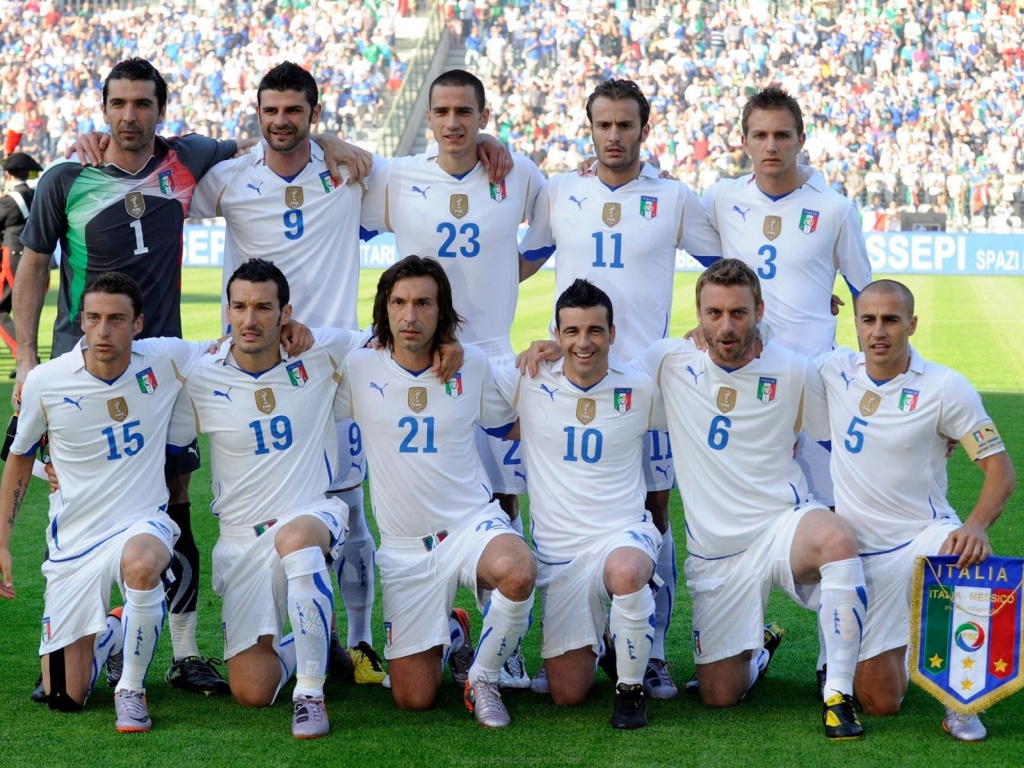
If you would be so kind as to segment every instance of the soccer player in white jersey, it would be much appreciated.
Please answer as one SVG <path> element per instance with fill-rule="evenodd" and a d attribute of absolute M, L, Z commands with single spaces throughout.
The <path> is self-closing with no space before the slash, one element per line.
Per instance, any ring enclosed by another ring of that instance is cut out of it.
<path fill-rule="evenodd" d="M 650 105 L 638 86 L 630 80 L 612 80 L 598 86 L 589 96 L 586 107 L 597 158 L 594 174 L 583 177 L 574 172 L 554 176 L 538 198 L 537 214 L 522 244 L 531 275 L 556 247 L 556 297 L 578 278 L 585 278 L 606 291 L 620 311 L 615 356 L 627 361 L 635 358 L 669 333 L 677 249 L 684 248 L 696 258 L 709 263 L 721 254 L 720 242 L 694 192 L 683 183 L 659 178 L 657 171 L 640 160 L 640 148 L 649 133 Z M 671 621 L 676 583 L 676 558 L 668 512 L 669 493 L 675 481 L 669 432 L 653 429 L 645 440 L 646 457 L 643 467 L 648 493 L 646 503 L 664 540 L 656 570 L 664 585 L 658 590 L 655 642 L 645 680 L 645 691 L 649 698 L 667 699 L 678 693 L 666 667 L 665 638 Z"/>
<path fill-rule="evenodd" d="M 217 354 L 204 357 L 189 375 L 186 390 L 195 411 L 197 431 L 209 435 L 214 495 L 212 510 L 219 520 L 220 537 L 214 550 L 214 590 L 222 597 L 225 652 L 233 696 L 244 706 L 269 706 L 294 671 L 297 677 L 293 698 L 292 734 L 298 738 L 324 737 L 330 730 L 322 692 L 327 668 L 333 593 L 325 556 L 343 543 L 349 511 L 339 498 L 326 494 L 339 468 L 333 409 L 342 359 L 369 338 L 357 332 L 328 329 L 315 331 L 313 347 L 299 356 L 284 356 L 280 344 L 281 327 L 291 316 L 289 285 L 283 273 L 271 262 L 251 258 L 232 274 L 227 287 L 227 317 L 233 338 Z M 290 619 L 292 634 L 283 638 L 285 619 Z"/>
<path fill-rule="evenodd" d="M 716 230 L 720 233 L 724 256 L 743 260 L 759 274 L 765 301 L 765 319 L 773 333 L 773 342 L 813 359 L 835 347 L 836 317 L 840 302 L 832 293 L 838 272 L 843 277 L 853 297 L 871 281 L 872 273 L 855 204 L 829 187 L 819 172 L 798 162 L 806 137 L 800 105 L 791 95 L 777 86 L 770 86 L 750 97 L 741 114 L 742 146 L 753 164 L 754 173 L 739 178 L 719 180 L 705 195 L 703 203 Z M 830 507 L 834 506 L 833 484 L 829 468 L 829 444 L 811 440 L 802 432 L 796 452 L 812 495 Z M 821 648 L 817 664 L 819 684 L 823 677 L 824 652 Z"/>
<path fill-rule="evenodd" d="M 116 728 L 124 733 L 151 729 L 144 684 L 166 613 L 161 575 L 168 566 L 178 528 L 166 513 L 168 494 L 163 472 L 170 414 L 182 385 L 182 374 L 208 347 L 169 338 L 131 340 L 142 328 L 142 291 L 134 280 L 120 273 L 104 273 L 86 286 L 82 294 L 81 326 L 85 337 L 71 351 L 30 371 L 23 387 L 20 419 L 0 485 L 0 597 L 14 598 L 9 539 L 25 495 L 35 452 L 44 434 L 48 436 L 51 460 L 61 480 L 60 492 L 51 493 L 47 538 L 48 556 L 43 565 L 46 587 L 40 651 L 48 705 L 57 711 L 80 711 L 105 663 L 109 660 L 108 679 L 113 682 L 120 657 L 124 659 L 115 695 Z M 107 616 L 111 584 L 117 583 L 125 601 L 121 617 Z"/>
<path fill-rule="evenodd" d="M 478 345 L 493 364 L 510 363 L 514 357 L 509 335 L 517 303 L 521 269 L 527 268 L 519 253 L 518 230 L 525 219 L 533 220 L 535 201 L 545 181 L 536 164 L 521 154 L 512 154 L 513 169 L 502 181 L 492 183 L 476 152 L 478 138 L 489 119 L 484 87 L 477 77 L 460 69 L 440 74 L 430 85 L 427 121 L 437 143 L 437 153 L 392 159 L 385 173 L 374 175 L 363 216 L 366 229 L 395 232 L 400 257 L 416 254 L 432 256 L 441 263 L 451 283 L 457 312 L 466 319 L 460 340 Z M 481 456 L 496 496 L 518 532 L 522 533 L 517 495 L 526 492 L 526 478 L 517 442 L 488 436 L 481 430 L 478 435 Z M 502 687 L 526 688 L 530 682 L 518 650 L 502 673 Z"/>
<path fill-rule="evenodd" d="M 465 703 L 484 727 L 504 727 L 511 722 L 498 690 L 499 671 L 528 628 L 536 569 L 534 558 L 520 535 L 514 532 L 493 494 L 474 441 L 477 425 L 506 430 L 516 417 L 494 387 L 485 353 L 467 345 L 463 367 L 445 383 L 430 377 L 431 354 L 441 340 L 452 339 L 461 320 L 453 307 L 451 284 L 437 259 L 410 255 L 382 273 L 373 309 L 373 328 L 381 349 L 355 351 L 346 358 L 336 409 L 360 422 L 370 466 L 372 506 L 381 537 L 377 560 L 381 575 L 387 656 L 393 697 L 399 709 L 429 709 L 441 684 L 443 653 L 450 648 L 449 616 L 458 586 L 471 589 L 483 614 L 483 627 L 464 691 Z"/>
<path fill-rule="evenodd" d="M 657 412 L 654 381 L 646 374 L 609 361 L 609 351 L 616 339 L 611 301 L 605 291 L 580 278 L 561 294 L 556 304 L 556 338 L 563 354 L 562 362 L 542 363 L 535 378 L 521 377 L 514 365 L 495 369 L 495 379 L 503 396 L 519 413 L 524 458 L 531 481 L 531 533 L 538 565 L 538 579 L 544 610 L 542 657 L 552 699 L 558 705 L 582 704 L 594 683 L 595 663 L 611 604 L 610 633 L 616 648 L 616 698 L 611 724 L 618 729 L 636 729 L 647 725 L 643 680 L 653 640 L 655 599 L 650 584 L 662 537 L 644 506 L 645 490 L 642 473 L 643 441 Z"/>
<path fill-rule="evenodd" d="M 759 336 L 757 326 L 764 313 L 758 278 L 751 268 L 737 259 L 722 259 L 699 277 L 696 289 L 699 326 L 708 348 L 701 352 L 691 340 L 666 340 L 655 345 L 642 360 L 661 388 L 675 452 L 686 519 L 688 557 L 684 569 L 693 604 L 693 642 L 700 697 L 706 706 L 734 706 L 765 671 L 771 652 L 763 646 L 763 615 L 771 588 L 778 587 L 800 605 L 818 612 L 828 663 L 823 708 L 824 731 L 829 739 L 858 738 L 863 732 L 852 703 L 853 678 L 866 608 L 864 577 L 852 528 L 811 496 L 792 450 L 801 427 L 814 436 L 827 437 L 828 425 L 823 386 L 813 362 Z"/>
<path fill-rule="evenodd" d="M 871 281 L 872 274 L 855 204 L 828 186 L 820 173 L 797 162 L 806 138 L 801 110 L 796 100 L 779 86 L 770 86 L 752 96 L 744 106 L 741 122 L 743 148 L 753 164 L 754 173 L 735 179 L 721 179 L 706 194 L 703 202 L 713 225 L 721 236 L 723 255 L 743 260 L 757 272 L 765 298 L 765 319 L 772 331 L 773 342 L 812 358 L 834 348 L 836 324 L 832 294 L 837 275 L 841 274 L 854 297 Z M 813 494 L 826 505 L 833 506 L 828 449 L 802 436 L 798 456 Z"/>
<path fill-rule="evenodd" d="M 321 113 L 318 87 L 312 75 L 295 63 L 285 62 L 266 72 L 257 89 L 257 102 L 263 139 L 252 153 L 214 166 L 197 186 L 189 214 L 194 217 L 224 216 L 227 227 L 223 274 L 224 285 L 250 254 L 274 254 L 275 263 L 286 274 L 298 319 L 311 327 L 353 330 L 358 328 L 359 241 L 363 186 L 334 183 L 322 149 L 309 136 Z M 331 490 L 348 506 L 349 533 L 334 564 L 347 617 L 347 647 L 356 683 L 380 684 L 386 675 L 372 646 L 371 622 L 375 588 L 374 543 L 365 518 L 362 485 L 366 470 L 358 424 L 346 418 L 335 427 L 342 460 L 335 469 Z M 344 657 L 336 632 L 332 632 L 332 671 Z"/>
<path fill-rule="evenodd" d="M 855 300 L 856 325 L 862 353 L 840 348 L 819 360 L 827 396 L 833 443 L 832 463 L 836 494 L 836 514 L 852 526 L 858 538 L 870 603 L 855 681 L 858 699 L 869 715 L 897 714 L 908 685 L 906 659 L 909 629 L 911 580 L 916 557 L 939 554 L 959 555 L 958 568 L 981 563 L 991 552 L 987 531 L 1003 511 L 1015 485 L 1015 472 L 1002 441 L 977 392 L 961 374 L 922 358 L 909 342 L 917 327 L 913 295 L 903 284 L 886 279 L 869 284 Z M 962 525 L 947 499 L 946 439 L 958 440 L 985 476 L 976 504 Z M 947 708 L 943 727 L 960 741 L 982 740 L 987 733 L 977 716 L 963 716 Z"/>

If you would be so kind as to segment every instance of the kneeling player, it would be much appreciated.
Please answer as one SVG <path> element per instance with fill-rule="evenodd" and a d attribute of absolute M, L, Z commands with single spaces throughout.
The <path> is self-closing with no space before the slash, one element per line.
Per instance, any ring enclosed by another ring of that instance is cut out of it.
<path fill-rule="evenodd" d="M 519 412 L 524 457 L 531 482 L 531 519 L 544 611 L 542 654 L 551 696 L 558 705 L 581 704 L 593 686 L 596 658 L 611 600 L 610 631 L 616 654 L 617 688 L 611 726 L 624 730 L 647 725 L 643 680 L 653 642 L 655 599 L 650 585 L 662 538 L 645 509 L 645 487 L 642 469 L 644 439 L 655 417 L 655 387 L 650 375 L 609 363 L 609 350 L 615 338 L 611 301 L 602 290 L 580 278 L 558 297 L 555 336 L 562 349 L 562 362 L 541 363 L 535 378 L 521 378 L 514 366 L 498 370 L 494 376 L 503 395 Z"/>
<path fill-rule="evenodd" d="M 137 283 L 121 273 L 106 273 L 83 290 L 81 320 L 84 337 L 71 351 L 32 370 L 25 381 L 19 423 L 0 485 L 0 571 L 3 575 L 0 596 L 14 598 L 9 538 L 27 489 L 36 447 L 44 433 L 48 435 L 53 464 L 61 480 L 60 490 L 50 496 L 50 523 L 47 528 L 48 557 L 43 567 L 46 585 L 42 640 L 43 682 L 50 708 L 63 711 L 81 710 L 104 664 L 108 664 L 108 680 L 115 684 L 116 727 L 120 731 L 147 731 L 152 727 L 143 684 L 162 628 L 165 605 L 161 575 L 168 566 L 178 529 L 165 512 L 168 496 L 163 471 L 169 419 L 181 386 L 178 374 L 203 354 L 207 346 L 171 339 L 132 340 L 142 330 L 142 293 Z M 122 617 L 106 616 L 112 584 L 117 583 L 125 599 Z M 123 643 L 127 648 L 118 680 Z"/>
<path fill-rule="evenodd" d="M 867 286 L 855 299 L 856 325 L 862 353 L 840 348 L 821 359 L 820 369 L 827 393 L 833 443 L 832 464 L 836 495 L 836 513 L 853 527 L 860 545 L 871 608 L 868 612 L 855 680 L 857 697 L 868 714 L 897 714 L 908 685 L 906 659 L 910 613 L 910 588 L 916 556 L 955 554 L 962 569 L 983 561 L 991 552 L 987 531 L 1004 509 L 1015 485 L 1015 471 L 999 436 L 976 391 L 962 375 L 922 358 L 909 342 L 917 326 L 913 294 L 901 283 L 883 279 Z M 946 497 L 946 436 L 959 440 L 986 478 L 976 504 L 962 525 Z M 987 732 L 977 715 L 965 716 L 947 708 L 943 727 L 957 740 L 979 741 Z"/>
<path fill-rule="evenodd" d="M 508 726 L 511 721 L 498 691 L 499 670 L 518 644 L 528 625 L 536 570 L 532 555 L 493 496 L 475 444 L 476 426 L 507 427 L 515 417 L 494 389 L 487 361 L 482 351 L 468 346 L 461 370 L 446 381 L 439 381 L 430 373 L 433 350 L 453 337 L 460 320 L 453 307 L 450 283 L 438 261 L 411 255 L 384 272 L 379 281 L 373 312 L 374 331 L 382 349 L 354 351 L 345 361 L 337 415 L 353 417 L 360 425 L 370 465 L 372 505 L 382 538 L 376 561 L 380 570 L 391 689 L 399 709 L 425 709 L 431 707 L 441 682 L 443 654 L 450 647 L 449 615 L 459 585 L 473 590 L 485 619 L 465 688 L 465 702 L 482 726 Z"/>
<path fill-rule="evenodd" d="M 292 734 L 299 739 L 326 736 L 329 728 L 323 693 L 327 665 L 333 593 L 325 558 L 344 541 L 348 511 L 338 498 L 324 498 L 338 467 L 333 408 L 342 359 L 366 340 L 361 333 L 331 329 L 314 331 L 314 346 L 300 355 L 281 357 L 281 327 L 290 319 L 289 286 L 282 272 L 271 262 L 252 258 L 237 269 L 227 284 L 227 318 L 233 337 L 217 354 L 203 358 L 188 377 L 186 389 L 195 410 L 198 430 L 209 435 L 215 499 L 211 508 L 220 521 L 220 537 L 214 551 L 214 590 L 222 597 L 225 650 L 232 693 L 243 706 L 270 706 L 293 672 L 297 674 L 293 709 Z M 294 633 L 282 638 L 286 615 Z"/>

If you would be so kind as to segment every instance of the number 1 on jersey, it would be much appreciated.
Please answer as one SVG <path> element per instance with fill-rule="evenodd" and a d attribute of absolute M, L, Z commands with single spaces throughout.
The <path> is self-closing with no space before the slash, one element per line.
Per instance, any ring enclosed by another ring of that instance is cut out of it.
<path fill-rule="evenodd" d="M 596 268 L 608 267 L 613 268 L 623 268 L 622 257 L 622 233 L 612 233 L 608 236 L 612 242 L 612 257 L 610 265 L 605 263 L 605 253 L 604 232 L 594 232 L 592 235 L 596 243 L 595 260 L 592 266 Z"/>

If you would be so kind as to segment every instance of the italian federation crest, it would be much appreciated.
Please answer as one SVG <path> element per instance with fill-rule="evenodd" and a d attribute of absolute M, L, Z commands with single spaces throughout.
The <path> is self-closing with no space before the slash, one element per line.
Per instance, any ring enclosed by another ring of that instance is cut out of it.
<path fill-rule="evenodd" d="M 803 209 L 800 218 L 798 228 L 805 234 L 810 234 L 816 231 L 819 220 L 819 212 L 807 209 Z"/>
<path fill-rule="evenodd" d="M 912 679 L 946 706 L 962 714 L 975 714 L 1024 687 L 1021 671 L 1021 585 L 1024 578 L 1024 560 L 1017 558 L 990 557 L 977 566 L 956 568 L 957 556 L 918 557 L 913 580 L 910 637 L 910 662 Z"/>

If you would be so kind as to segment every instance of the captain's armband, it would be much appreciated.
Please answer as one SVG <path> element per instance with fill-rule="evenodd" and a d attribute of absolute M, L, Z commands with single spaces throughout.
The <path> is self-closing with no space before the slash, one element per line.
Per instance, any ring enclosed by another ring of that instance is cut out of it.
<path fill-rule="evenodd" d="M 962 437 L 959 441 L 972 461 L 982 459 L 1004 450 L 1004 443 L 995 426 L 990 422 L 980 426 L 975 430 Z"/>

